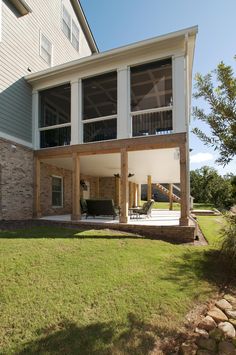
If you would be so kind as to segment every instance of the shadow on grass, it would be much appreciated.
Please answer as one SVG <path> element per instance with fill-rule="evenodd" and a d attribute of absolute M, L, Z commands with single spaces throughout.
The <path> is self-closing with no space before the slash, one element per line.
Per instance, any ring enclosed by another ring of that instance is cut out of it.
<path fill-rule="evenodd" d="M 22 229 L 14 230 L 0 231 L 0 239 L 18 239 L 16 238 L 23 239 L 31 239 L 29 238 L 36 239 L 45 238 L 58 239 L 62 238 L 68 239 L 72 238 L 77 239 L 125 239 L 123 238 L 130 239 L 143 239 L 146 237 L 135 234 L 120 231 L 105 229 L 95 229 L 87 228 L 79 229 L 77 226 L 77 229 L 66 228 L 50 227 L 34 227 L 27 229 Z"/>
<path fill-rule="evenodd" d="M 170 261 L 169 266 L 168 272 L 166 275 L 165 280 L 172 281 L 178 284 L 180 290 L 198 288 L 198 283 L 201 281 L 206 281 L 211 284 L 215 286 L 220 290 L 223 290 L 229 286 L 233 286 L 235 283 L 235 276 L 230 267 L 227 261 L 222 256 L 219 249 L 213 249 L 202 251 L 199 249 L 190 249 L 192 250 L 181 255 L 181 258 L 176 258 L 172 261 Z M 206 288 L 206 294 L 208 292 Z"/>
<path fill-rule="evenodd" d="M 182 337 L 175 332 L 164 328 L 147 324 L 137 319 L 135 315 L 129 313 L 127 324 L 99 323 L 79 327 L 76 323 L 65 320 L 52 327 L 38 331 L 39 338 L 34 341 L 28 343 L 19 351 L 15 353 L 19 355 L 48 354 L 79 354 L 83 355 L 126 354 L 132 354 L 139 355 L 147 354 L 155 348 L 158 336 L 171 336 L 177 338 Z"/>

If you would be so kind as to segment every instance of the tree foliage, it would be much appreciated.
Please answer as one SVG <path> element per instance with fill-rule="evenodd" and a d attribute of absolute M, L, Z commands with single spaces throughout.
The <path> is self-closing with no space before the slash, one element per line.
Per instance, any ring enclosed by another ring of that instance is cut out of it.
<path fill-rule="evenodd" d="M 194 118 L 198 119 L 209 125 L 211 132 L 211 136 L 209 136 L 196 126 L 193 131 L 206 145 L 211 146 L 220 153 L 217 163 L 224 165 L 228 164 L 232 160 L 236 153 L 236 78 L 232 67 L 220 62 L 215 70 L 205 75 L 197 74 L 195 80 L 196 80 L 194 97 L 198 99 L 201 98 L 205 100 L 208 106 L 207 112 L 201 108 L 197 107 L 193 107 L 193 114 Z M 216 86 L 214 88 L 214 82 Z"/>
<path fill-rule="evenodd" d="M 202 168 L 194 170 L 190 172 L 190 176 L 191 194 L 194 198 L 194 202 L 209 203 L 213 204 L 220 209 L 226 209 L 231 207 L 236 201 L 236 196 L 234 196 L 234 188 L 235 176 L 231 174 L 227 175 L 223 177 L 219 175 L 216 169 L 206 166 L 202 167 Z"/>

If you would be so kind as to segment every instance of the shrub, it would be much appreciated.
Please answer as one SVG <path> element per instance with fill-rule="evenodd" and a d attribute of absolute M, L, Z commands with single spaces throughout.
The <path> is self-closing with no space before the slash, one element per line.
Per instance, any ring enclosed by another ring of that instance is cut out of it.
<path fill-rule="evenodd" d="M 229 266 L 234 268 L 236 265 L 236 214 L 231 213 L 227 213 L 226 215 L 225 213 L 225 222 L 220 232 L 220 234 L 223 240 L 222 243 L 221 248 L 221 252 L 225 258 L 225 259 L 229 265 Z"/>

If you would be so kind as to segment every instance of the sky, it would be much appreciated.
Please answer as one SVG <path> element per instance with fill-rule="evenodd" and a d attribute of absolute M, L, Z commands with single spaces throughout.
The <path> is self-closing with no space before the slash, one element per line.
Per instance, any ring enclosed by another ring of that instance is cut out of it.
<path fill-rule="evenodd" d="M 217 64 L 222 60 L 228 65 L 232 65 L 236 73 L 236 61 L 233 59 L 236 54 L 236 23 L 235 19 L 236 9 L 236 0 L 147 0 L 80 0 L 100 51 L 101 52 L 142 40 L 196 25 L 199 27 L 196 44 L 193 73 L 193 79 L 197 72 L 205 74 L 216 68 Z M 191 169 L 197 169 L 204 165 L 208 165 L 214 167 L 223 175 L 231 172 L 236 174 L 236 157 L 231 163 L 224 167 L 216 164 L 215 160 L 218 156 L 217 152 L 203 144 L 194 134 L 190 133 L 191 163 Z M 210 133 L 209 129 L 200 122 L 192 119 L 191 122 L 191 127 L 198 126 L 209 135 Z M 202 102 L 192 100 L 192 104 L 202 107 Z"/>

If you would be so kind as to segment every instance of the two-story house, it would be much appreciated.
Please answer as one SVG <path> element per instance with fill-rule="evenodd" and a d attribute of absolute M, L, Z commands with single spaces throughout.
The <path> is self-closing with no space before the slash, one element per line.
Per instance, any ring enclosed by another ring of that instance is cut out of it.
<path fill-rule="evenodd" d="M 32 218 L 33 194 L 33 174 L 32 109 L 32 88 L 24 78 L 27 74 L 36 72 L 67 62 L 88 56 L 99 52 L 80 4 L 77 0 L 0 0 L 0 219 Z"/>
<path fill-rule="evenodd" d="M 181 208 L 179 224 L 183 226 L 189 226 L 189 127 L 191 95 L 192 68 L 197 27 L 193 27 L 101 53 L 97 52 L 96 46 L 81 8 L 77 1 L 53 1 L 43 8 L 45 1 L 31 1 L 15 1 L 3 2 L 2 15 L 2 38 L 0 44 L 0 53 L 5 52 L 8 47 L 12 48 L 12 55 L 6 54 L 4 76 L 8 78 L 7 72 L 11 65 L 8 82 L 0 95 L 1 165 L 1 210 L 0 215 L 2 219 L 31 218 L 33 205 L 34 217 L 71 214 L 71 220 L 81 220 L 80 198 L 112 198 L 120 208 L 119 223 L 129 222 L 128 205 L 138 205 L 141 184 L 149 183 L 148 197 L 151 197 L 150 187 L 152 183 L 179 183 L 181 191 Z M 28 8 L 28 13 L 22 17 L 16 14 L 15 3 L 21 3 Z M 15 54 L 10 32 L 19 49 Z M 19 93 L 18 85 L 22 85 L 25 89 Z M 15 75 L 18 61 L 21 68 Z M 52 26 L 51 12 L 54 14 Z M 3 106 L 9 107 L 1 112 Z M 27 32 L 24 37 L 21 31 Z M 16 54 L 18 59 L 14 60 Z"/>

